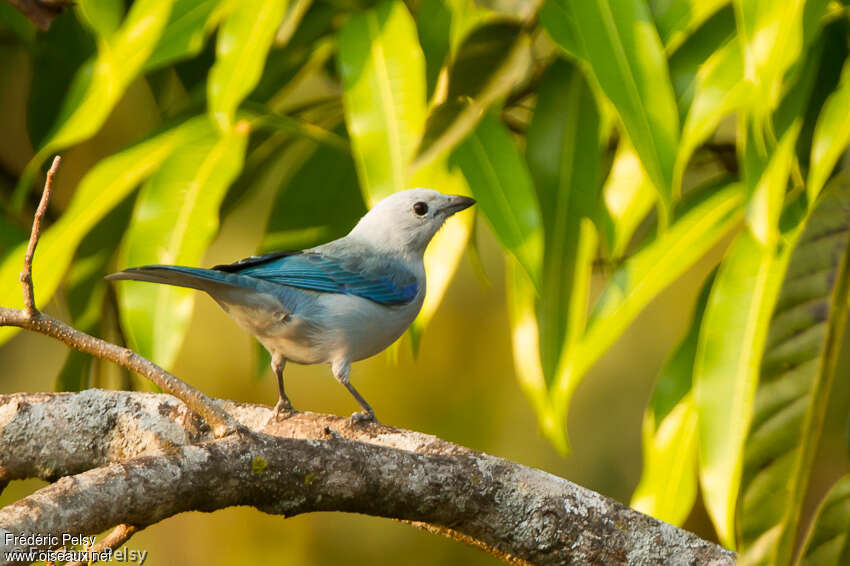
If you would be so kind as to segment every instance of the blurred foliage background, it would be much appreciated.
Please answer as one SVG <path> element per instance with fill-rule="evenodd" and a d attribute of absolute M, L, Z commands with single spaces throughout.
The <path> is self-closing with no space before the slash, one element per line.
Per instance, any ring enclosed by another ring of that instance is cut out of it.
<path fill-rule="evenodd" d="M 386 353 L 354 366 L 353 378 L 386 423 L 422 431 L 561 475 L 740 551 L 742 564 L 847 564 L 850 560 L 850 482 L 847 463 L 848 359 L 844 334 L 849 295 L 850 181 L 843 172 L 850 135 L 850 11 L 844 2 L 825 0 L 557 0 L 512 2 L 459 0 L 81 0 L 41 31 L 5 3 L 0 8 L 0 305 L 22 304 L 17 276 L 45 162 L 57 152 L 65 158 L 34 268 L 37 303 L 81 329 L 127 345 L 212 395 L 256 402 L 273 400 L 273 382 L 263 351 L 208 300 L 187 290 L 141 284 L 105 285 L 104 273 L 149 262 L 212 266 L 260 251 L 307 247 L 343 235 L 372 203 L 392 192 L 419 185 L 476 197 L 478 214 L 452 218 L 428 250 L 429 297 L 412 330 Z M 478 552 L 389 521 L 336 514 L 285 519 L 233 508 L 210 516 L 189 513 L 144 530 L 130 544 L 150 550 L 150 564 L 255 562 L 273 557 L 288 563 L 371 563 L 401 556 L 411 562 L 493 562 Z M 151 389 L 145 381 L 41 338 L 0 328 L 0 391 L 77 390 L 88 387 Z M 297 408 L 346 414 L 354 407 L 325 367 L 287 367 L 287 386 Z M 24 482 L 8 488 L 0 501 L 10 501 L 39 486 Z"/>

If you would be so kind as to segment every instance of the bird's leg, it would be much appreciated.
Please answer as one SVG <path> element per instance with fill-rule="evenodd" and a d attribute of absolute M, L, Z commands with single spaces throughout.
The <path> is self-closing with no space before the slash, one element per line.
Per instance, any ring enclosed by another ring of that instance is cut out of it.
<path fill-rule="evenodd" d="M 283 379 L 283 371 L 286 364 L 286 359 L 279 354 L 272 354 L 271 366 L 277 380 L 279 396 L 278 400 L 274 408 L 274 417 L 278 421 L 283 413 L 289 413 L 293 412 L 293 408 L 289 399 L 285 393 Z"/>
<path fill-rule="evenodd" d="M 350 393 L 356 400 L 363 410 L 363 412 L 353 414 L 351 419 L 355 422 L 362 421 L 372 421 L 377 422 L 373 409 L 352 385 L 349 380 L 350 364 L 349 360 L 341 360 L 333 363 L 332 368 L 333 373 L 338 382 L 345 386 Z"/>

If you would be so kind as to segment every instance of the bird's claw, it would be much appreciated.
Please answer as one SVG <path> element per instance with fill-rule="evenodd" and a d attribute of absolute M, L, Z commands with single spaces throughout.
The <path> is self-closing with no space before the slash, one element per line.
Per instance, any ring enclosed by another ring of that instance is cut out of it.
<path fill-rule="evenodd" d="M 356 412 L 351 415 L 350 420 L 351 424 L 355 425 L 363 423 L 372 422 L 376 423 L 378 422 L 373 412 L 360 411 L 362 412 Z"/>
<path fill-rule="evenodd" d="M 296 412 L 290 403 L 286 402 L 280 399 L 275 406 L 273 410 L 273 419 L 277 422 L 287 419 L 294 415 Z"/>

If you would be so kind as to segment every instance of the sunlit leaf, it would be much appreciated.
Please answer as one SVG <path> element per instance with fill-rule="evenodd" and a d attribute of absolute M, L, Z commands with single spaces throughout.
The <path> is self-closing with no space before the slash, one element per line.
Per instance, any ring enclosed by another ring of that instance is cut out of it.
<path fill-rule="evenodd" d="M 608 176 L 602 190 L 603 196 L 604 214 L 603 219 L 606 237 L 610 247 L 610 253 L 613 258 L 619 258 L 624 256 L 637 227 L 650 211 L 657 198 L 657 194 L 648 178 L 636 153 L 627 137 L 623 136 L 620 141 Z"/>
<path fill-rule="evenodd" d="M 683 128 L 681 142 L 676 158 L 676 183 L 680 186 L 683 174 L 694 151 L 712 135 L 722 119 L 741 107 L 746 103 L 750 89 L 743 79 L 743 66 L 740 42 L 733 38 L 715 52 L 699 67 L 694 84 L 693 94 Z"/>
<path fill-rule="evenodd" d="M 663 47 L 647 7 L 642 0 L 596 0 L 581 2 L 573 2 L 566 0 L 549 0 L 559 8 L 557 12 L 572 20 L 572 28 L 578 36 L 582 54 L 599 84 L 616 109 L 650 179 L 658 192 L 664 205 L 668 206 L 679 191 L 673 184 L 673 170 L 675 154 L 679 139 L 679 120 Z"/>
<path fill-rule="evenodd" d="M 720 10 L 694 32 L 670 57 L 669 61 L 670 75 L 676 97 L 680 119 L 683 123 L 688 113 L 695 94 L 696 85 L 699 71 L 711 57 L 733 38 L 736 32 L 736 26 L 733 9 L 729 6 Z"/>
<path fill-rule="evenodd" d="M 134 2 L 119 28 L 108 37 L 100 36 L 97 40 L 97 54 L 93 61 L 83 65 L 77 73 L 54 126 L 45 143 L 28 165 L 16 188 L 16 201 L 20 203 L 38 169 L 48 156 L 59 150 L 89 138 L 98 131 L 132 80 L 137 76 L 159 40 L 169 16 L 172 2 L 168 0 L 140 0 Z"/>
<path fill-rule="evenodd" d="M 653 14 L 660 36 L 665 47 L 668 52 L 675 51 L 690 34 L 722 7 L 728 4 L 731 0 L 650 0 L 649 4 Z"/>
<path fill-rule="evenodd" d="M 847 248 L 850 243 L 850 180 L 839 177 L 829 186 L 808 220 L 804 231 L 793 253 L 772 318 L 753 408 L 753 415 L 745 448 L 738 524 L 741 539 L 740 564 L 786 564 L 792 556 L 808 482 L 841 346 L 850 291 Z"/>
<path fill-rule="evenodd" d="M 192 144 L 209 130 L 209 122 L 207 116 L 202 116 L 121 151 L 101 161 L 87 173 L 80 183 L 70 204 L 56 223 L 50 226 L 43 232 L 33 264 L 33 275 L 36 300 L 39 306 L 52 297 L 68 266 L 80 241 L 91 228 L 120 202 L 146 178 L 154 172 L 175 147 Z M 21 270 L 26 244 L 22 243 L 5 258 L 0 266 L 0 304 L 11 307 L 24 305 L 18 275 Z M 17 330 L 11 327 L 2 327 L 0 331 L 0 343 L 7 341 Z"/>
<path fill-rule="evenodd" d="M 427 248 L 424 260 L 427 277 L 427 292 L 422 308 L 410 328 L 410 334 L 414 355 L 418 353 L 419 342 L 422 334 L 436 312 L 455 273 L 471 236 L 476 215 L 470 212 L 451 217 L 433 239 Z M 459 167 L 450 167 L 447 160 L 439 160 L 415 175 L 413 185 L 433 188 L 445 193 L 452 194 L 470 195 L 471 191 Z"/>
<path fill-rule="evenodd" d="M 814 201 L 834 168 L 841 154 L 850 143 L 850 112 L 847 111 L 850 106 L 850 60 L 843 67 L 839 87 L 830 95 L 822 109 L 816 124 L 811 147 L 811 162 L 806 189 L 810 202 Z"/>
<path fill-rule="evenodd" d="M 544 230 L 544 250 L 540 294 L 537 306 L 540 331 L 540 353 L 547 384 L 553 384 L 562 353 L 571 347 L 584 331 L 584 318 L 587 308 L 587 297 L 576 305 L 572 304 L 573 295 L 589 283 L 575 279 L 577 274 L 590 274 L 586 266 L 577 266 L 582 218 L 596 219 L 600 202 L 600 173 L 601 153 L 599 136 L 599 115 L 593 95 L 581 71 L 575 66 L 566 62 L 558 62 L 551 67 L 541 82 L 540 95 L 527 136 L 526 157 L 538 198 Z M 592 258 L 580 258 L 592 262 Z"/>
<path fill-rule="evenodd" d="M 579 343 L 570 369 L 565 378 L 570 381 L 562 386 L 570 393 L 586 372 L 617 339 L 638 314 L 664 289 L 701 258 L 708 250 L 731 232 L 744 216 L 742 187 L 736 183 L 714 191 L 682 214 L 664 233 L 631 257 L 611 278 L 593 309 L 585 336 Z"/>
<path fill-rule="evenodd" d="M 850 562 L 850 475 L 846 475 L 833 485 L 820 504 L 817 510 L 811 527 L 804 542 L 800 562 L 801 566 L 842 566 Z"/>
<path fill-rule="evenodd" d="M 79 0 L 75 7 L 81 21 L 83 22 L 97 35 L 108 39 L 111 35 L 117 31 L 124 13 L 124 4 L 122 0 Z"/>
<path fill-rule="evenodd" d="M 712 275 L 705 283 L 695 306 L 689 330 L 664 364 L 654 386 L 652 397 L 643 418 L 643 470 L 640 482 L 632 497 L 631 506 L 640 511 L 676 525 L 681 525 L 688 516 L 696 499 L 697 489 L 697 418 L 691 393 L 693 369 L 700 326 L 711 286 L 714 280 Z"/>
<path fill-rule="evenodd" d="M 408 166 L 425 125 L 425 60 L 417 38 L 416 26 L 405 4 L 399 0 L 384 0 L 374 8 L 351 15 L 339 34 L 339 65 L 344 87 L 343 98 L 346 119 L 361 187 L 371 205 L 391 193 L 408 188 Z"/>
<path fill-rule="evenodd" d="M 698 414 L 699 429 L 700 480 L 706 508 L 723 545 L 734 547 L 734 521 L 736 501 L 740 484 L 744 445 L 758 379 L 759 367 L 771 316 L 790 255 L 790 247 L 764 246 L 755 238 L 750 230 L 745 230 L 737 237 L 720 266 L 703 321 L 694 371 L 694 399 Z"/>
<path fill-rule="evenodd" d="M 566 418 L 569 399 L 565 399 L 551 389 L 564 381 L 564 373 L 568 366 L 560 365 L 550 377 L 545 374 L 540 342 L 542 329 L 539 323 L 540 305 L 537 299 L 537 290 L 526 273 L 515 260 L 509 257 L 506 285 L 515 369 L 519 383 L 535 409 L 542 432 L 560 453 L 565 454 L 570 450 L 566 427 Z M 569 266 L 570 271 L 565 270 L 573 282 L 572 292 L 568 299 L 567 325 L 572 332 L 564 340 L 561 358 L 565 358 L 574 348 L 579 333 L 584 326 L 593 258 L 595 257 L 598 241 L 592 220 L 581 217 L 574 260 Z"/>
<path fill-rule="evenodd" d="M 779 101 L 781 85 L 784 73 L 800 54 L 803 46 L 803 10 L 806 0 L 734 0 L 739 33 L 743 48 L 744 62 L 744 77 L 755 87 L 751 100 L 751 108 L 756 120 L 756 127 L 759 136 L 763 135 L 762 128 L 769 112 L 775 108 Z"/>
<path fill-rule="evenodd" d="M 771 247 L 779 235 L 779 221 L 793 159 L 794 146 L 801 126 L 797 123 L 787 131 L 776 148 L 760 179 L 753 189 L 749 199 L 747 214 L 747 222 L 757 241 L 763 245 Z"/>
<path fill-rule="evenodd" d="M 210 121 L 205 135 L 190 145 L 183 145 L 172 152 L 141 190 L 122 246 L 119 263 L 122 268 L 150 264 L 171 264 L 197 266 L 218 228 L 219 207 L 230 183 L 241 170 L 247 140 L 248 128 L 245 122 L 237 123 L 232 131 L 219 134 Z M 189 290 L 172 286 L 130 282 L 118 285 L 122 327 L 134 351 L 164 367 L 171 367 L 181 346 L 191 315 L 194 293 Z"/>
<path fill-rule="evenodd" d="M 231 11 L 226 14 L 218 33 L 216 45 L 216 61 L 209 73 L 207 84 L 207 93 L 210 114 L 223 131 L 232 127 L 236 110 L 242 101 L 257 85 L 260 79 L 268 52 L 274 39 L 275 33 L 285 14 L 288 0 L 244 0 L 230 4 Z"/>
<path fill-rule="evenodd" d="M 412 168 L 418 170 L 441 157 L 447 156 L 449 151 L 456 146 L 473 130 L 489 108 L 511 90 L 526 72 L 529 60 L 529 39 L 519 22 L 508 20 L 493 20 L 480 25 L 469 33 L 458 48 L 449 73 L 448 90 L 445 101 L 433 109 L 428 117 L 427 125 Z"/>
<path fill-rule="evenodd" d="M 185 58 L 197 55 L 203 47 L 207 36 L 218 21 L 221 12 L 222 0 L 175 0 L 169 19 L 153 52 L 145 65 L 146 71 L 163 67 Z"/>
<path fill-rule="evenodd" d="M 479 124 L 475 131 L 454 151 L 450 163 L 459 165 L 481 210 L 490 223 L 503 246 L 515 256 L 539 289 L 540 284 L 543 243 L 543 229 L 540 210 L 530 174 L 509 132 L 494 115 L 488 115 Z"/>

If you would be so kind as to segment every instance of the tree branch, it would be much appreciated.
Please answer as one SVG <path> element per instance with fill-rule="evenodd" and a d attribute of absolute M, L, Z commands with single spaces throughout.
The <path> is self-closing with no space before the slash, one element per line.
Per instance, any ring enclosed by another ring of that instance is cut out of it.
<path fill-rule="evenodd" d="M 30 237 L 24 260 L 24 268 L 19 278 L 22 283 L 26 315 L 32 317 L 36 315 L 37 311 L 35 306 L 32 273 L 32 263 L 36 247 L 40 236 L 42 220 L 46 212 L 52 190 L 53 181 L 61 161 L 61 157 L 56 155 L 47 174 L 42 196 L 34 216 Z"/>
<path fill-rule="evenodd" d="M 32 263 L 59 158 L 51 168 L 34 222 L 22 276 L 26 309 L 0 308 L 0 323 L 46 334 L 80 351 L 111 361 L 146 377 L 174 396 L 97 390 L 71 394 L 19 394 L 0 397 L 0 489 L 10 481 L 33 477 L 55 482 L 0 510 L 0 562 L 34 562 L 34 557 L 11 559 L 4 552 L 55 549 L 63 544 L 60 534 L 91 535 L 116 527 L 97 548 L 115 548 L 140 529 L 187 510 L 211 511 L 234 505 L 250 505 L 269 513 L 291 515 L 313 511 L 348 511 L 398 519 L 477 546 L 512 563 L 725 565 L 734 563 L 734 554 L 678 528 L 668 525 L 557 477 L 428 436 L 372 423 L 354 426 L 349 419 L 301 412 L 279 423 L 267 407 L 213 400 L 131 350 L 85 334 L 37 310 L 33 297 Z M 26 534 L 47 535 L 38 542 L 17 538 Z"/>
<path fill-rule="evenodd" d="M 216 440 L 180 401 L 166 395 L 92 390 L 76 394 L 19 394 L 0 397 L 0 482 L 29 477 L 58 481 L 0 510 L 0 525 L 10 533 L 98 533 L 120 523 L 142 528 L 183 511 L 210 511 L 234 505 L 250 505 L 268 513 L 292 515 L 313 511 L 345 511 L 426 523 L 429 530 L 471 542 L 516 563 L 733 565 L 734 554 L 692 534 L 639 513 L 605 497 L 547 473 L 464 448 L 427 435 L 373 423 L 353 426 L 348 419 L 302 412 L 276 423 L 267 407 L 219 401 L 241 424 L 238 433 Z M 26 550 L 22 544 L 2 546 L 4 534 L 0 528 L 0 550 Z"/>
<path fill-rule="evenodd" d="M 233 433 L 237 427 L 235 421 L 202 392 L 192 387 L 155 364 L 130 350 L 91 336 L 40 312 L 35 305 L 32 275 L 32 263 L 41 232 L 41 222 L 47 209 L 52 190 L 53 181 L 61 161 L 61 156 L 56 156 L 47 175 L 41 199 L 35 214 L 30 237 L 24 260 L 24 268 L 20 275 L 23 291 L 25 306 L 23 310 L 0 307 L 0 326 L 14 326 L 38 332 L 52 337 L 77 350 L 108 360 L 148 378 L 164 391 L 181 399 L 207 421 L 218 437 Z"/>

